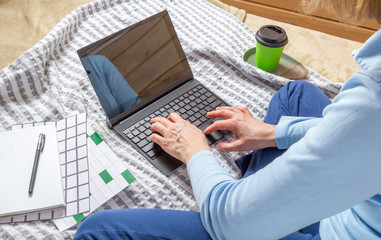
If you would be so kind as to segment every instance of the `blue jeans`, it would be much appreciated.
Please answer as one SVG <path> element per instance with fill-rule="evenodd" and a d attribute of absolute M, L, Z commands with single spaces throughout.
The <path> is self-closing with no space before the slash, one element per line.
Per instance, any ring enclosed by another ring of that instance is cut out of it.
<path fill-rule="evenodd" d="M 186 211 L 155 209 L 118 209 L 104 211 L 93 214 L 86 219 L 80 226 L 76 234 L 74 239 L 200 239 L 210 239 L 210 237 L 202 225 L 199 213 Z M 318 88 L 309 83 L 301 81 L 296 81 L 289 83 L 276 93 L 270 103 L 265 122 L 272 124 L 277 124 L 281 116 L 285 115 L 290 116 L 300 116 L 321 117 L 322 110 L 331 102 Z M 278 156 L 285 152 L 276 148 L 269 148 L 255 151 L 237 160 L 237 162 L 241 168 L 244 177 L 254 173 L 265 166 Z M 319 223 L 316 223 L 283 238 L 283 240 L 319 240 L 320 238 L 318 233 Z"/>

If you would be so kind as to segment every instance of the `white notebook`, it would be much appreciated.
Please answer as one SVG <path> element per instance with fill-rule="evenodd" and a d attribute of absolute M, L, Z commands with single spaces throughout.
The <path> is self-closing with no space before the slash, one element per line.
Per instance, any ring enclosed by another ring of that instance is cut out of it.
<path fill-rule="evenodd" d="M 65 204 L 57 142 L 57 133 L 55 125 L 46 125 L 20 129 L 9 131 L 0 132 L 0 217 L 10 216 L 44 210 L 63 207 Z M 37 144 L 40 133 L 44 133 L 46 135 L 44 148 L 40 155 L 38 167 L 33 192 L 30 196 L 28 192 Z"/>

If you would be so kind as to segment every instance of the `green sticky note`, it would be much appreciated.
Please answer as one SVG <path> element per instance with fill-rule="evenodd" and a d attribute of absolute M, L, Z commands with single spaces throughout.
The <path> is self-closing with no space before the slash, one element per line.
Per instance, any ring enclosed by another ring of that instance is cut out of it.
<path fill-rule="evenodd" d="M 136 180 L 136 179 L 131 173 L 128 169 L 123 172 L 121 174 L 126 181 L 130 184 Z"/>
<path fill-rule="evenodd" d="M 97 132 L 94 132 L 90 137 L 96 145 L 99 145 L 103 140 L 98 134 Z"/>
<path fill-rule="evenodd" d="M 77 223 L 79 222 L 85 218 L 83 214 L 82 213 L 80 214 L 74 215 L 73 217 Z"/>
<path fill-rule="evenodd" d="M 105 170 L 100 173 L 99 174 L 99 175 L 106 184 L 110 182 L 112 180 L 113 180 L 112 176 L 109 174 L 107 170 Z"/>

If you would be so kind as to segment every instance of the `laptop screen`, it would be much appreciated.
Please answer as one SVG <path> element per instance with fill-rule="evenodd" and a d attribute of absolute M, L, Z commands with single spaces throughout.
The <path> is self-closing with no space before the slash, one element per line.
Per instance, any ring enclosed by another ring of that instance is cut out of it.
<path fill-rule="evenodd" d="M 146 106 L 168 92 L 192 78 L 192 73 L 167 11 L 163 11 L 155 15 L 122 30 L 79 50 L 78 54 L 111 125 L 113 125 L 133 113 Z"/>

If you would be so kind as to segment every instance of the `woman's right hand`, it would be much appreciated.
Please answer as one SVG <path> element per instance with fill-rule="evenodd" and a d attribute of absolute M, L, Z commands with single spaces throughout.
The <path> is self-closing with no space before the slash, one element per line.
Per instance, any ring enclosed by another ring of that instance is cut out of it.
<path fill-rule="evenodd" d="M 236 138 L 236 140 L 232 142 L 222 142 L 217 145 L 217 147 L 224 151 L 230 152 L 231 151 L 243 151 L 259 149 L 270 147 L 276 147 L 275 136 L 275 125 L 267 124 L 254 118 L 246 107 L 219 107 L 215 110 L 207 113 L 208 117 L 215 118 L 222 118 L 225 120 L 217 120 L 203 131 L 205 134 L 209 134 L 217 130 L 229 130 L 233 132 Z"/>

